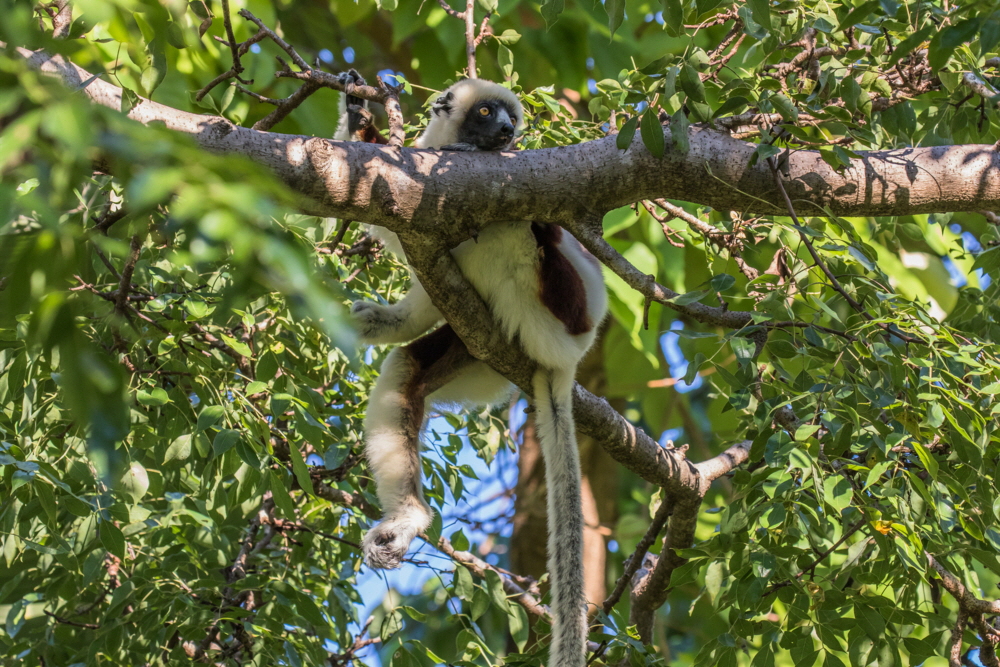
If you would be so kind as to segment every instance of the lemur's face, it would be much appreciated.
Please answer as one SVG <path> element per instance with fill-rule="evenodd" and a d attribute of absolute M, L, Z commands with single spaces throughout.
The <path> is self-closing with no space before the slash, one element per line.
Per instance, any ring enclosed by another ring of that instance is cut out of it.
<path fill-rule="evenodd" d="M 487 100 L 479 100 L 468 110 L 459 128 L 457 142 L 475 145 L 479 150 L 491 151 L 506 149 L 514 138 L 516 116 L 514 110 L 509 108 L 505 103 L 499 100 Z"/>

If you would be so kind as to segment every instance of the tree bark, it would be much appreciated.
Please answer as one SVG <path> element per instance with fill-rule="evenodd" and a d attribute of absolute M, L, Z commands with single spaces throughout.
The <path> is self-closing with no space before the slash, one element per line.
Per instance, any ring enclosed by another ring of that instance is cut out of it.
<path fill-rule="evenodd" d="M 491 221 L 518 219 L 557 223 L 593 217 L 639 200 L 665 197 L 704 204 L 719 209 L 781 214 L 786 210 L 770 169 L 763 161 L 748 166 L 756 146 L 708 129 L 691 129 L 688 152 L 670 150 L 658 160 L 635 138 L 627 150 L 617 149 L 615 136 L 565 147 L 504 153 L 485 152 L 469 153 L 410 149 L 255 131 L 218 117 L 193 114 L 143 99 L 128 114 L 142 123 L 161 122 L 171 129 L 193 135 L 208 150 L 240 153 L 273 170 L 288 185 L 311 200 L 303 207 L 311 213 L 380 224 L 400 234 L 432 232 L 451 248 Z M 788 156 L 786 191 L 805 210 L 828 210 L 835 215 L 896 215 L 1000 208 L 1000 152 L 987 144 L 857 152 L 860 156 L 839 174 L 823 161 L 818 151 L 796 151 Z M 119 109 L 122 91 L 61 57 L 19 48 L 19 52 L 33 68 L 60 77 L 70 88 L 81 89 L 95 103 Z M 663 129 L 667 146 L 672 146 L 670 129 Z"/>

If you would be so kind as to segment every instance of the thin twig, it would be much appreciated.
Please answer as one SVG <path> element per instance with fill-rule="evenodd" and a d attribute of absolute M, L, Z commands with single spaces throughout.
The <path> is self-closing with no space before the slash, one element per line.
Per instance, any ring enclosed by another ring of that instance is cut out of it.
<path fill-rule="evenodd" d="M 60 623 L 77 627 L 89 629 L 100 629 L 101 625 L 97 624 L 76 622 L 59 616 L 44 609 L 43 613 Z"/>
<path fill-rule="evenodd" d="M 288 116 L 289 113 L 302 104 L 305 99 L 318 90 L 320 86 L 312 82 L 305 82 L 294 92 L 286 98 L 277 101 L 276 108 L 266 116 L 255 123 L 251 128 L 260 131 L 268 131 Z"/>
<path fill-rule="evenodd" d="M 452 17 L 464 20 L 464 13 L 454 9 L 448 4 L 447 0 L 437 0 L 439 5 Z"/>
<path fill-rule="evenodd" d="M 302 71 L 312 71 L 307 62 L 297 53 L 295 49 L 279 36 L 272 30 L 264 25 L 262 21 L 246 9 L 241 9 L 238 14 L 245 19 L 255 23 L 258 27 L 259 31 L 263 31 L 266 35 L 288 54 L 289 56 Z"/>
<path fill-rule="evenodd" d="M 847 301 L 849 305 L 867 321 L 871 322 L 875 319 L 865 308 L 852 297 L 847 292 L 820 257 L 811 242 L 802 230 L 802 226 L 798 218 L 780 175 L 776 162 L 772 156 L 766 159 L 773 173 L 775 182 L 785 202 L 800 239 L 806 247 L 815 264 L 819 267 L 830 282 L 831 286 Z M 876 322 L 874 323 L 888 333 L 907 343 L 927 344 L 923 339 L 904 334 L 894 329 L 886 323 Z"/>
<path fill-rule="evenodd" d="M 616 583 L 614 590 L 602 604 L 602 609 L 608 615 L 620 599 L 631 580 L 642 564 L 646 554 L 661 531 L 672 511 L 672 503 L 669 498 L 663 497 L 649 527 L 634 551 L 629 557 L 625 570 Z"/>
<path fill-rule="evenodd" d="M 144 235 L 136 234 L 132 236 L 130 244 L 130 253 L 124 265 L 120 276 L 119 285 L 115 299 L 115 308 L 118 313 L 123 315 L 127 312 L 128 299 L 131 286 L 131 281 L 135 266 L 141 253 L 143 239 Z"/>
<path fill-rule="evenodd" d="M 229 0 L 221 0 L 222 5 L 224 26 L 229 42 L 232 58 L 232 67 L 233 75 L 237 77 L 244 69 L 241 63 L 238 44 L 236 42 L 231 20 L 229 8 Z"/>
<path fill-rule="evenodd" d="M 825 551 L 817 556 L 811 563 L 795 575 L 795 580 L 799 580 L 807 573 L 811 573 L 831 554 L 867 523 L 867 519 L 862 519 L 855 523 L 843 534 L 841 538 Z M 776 583 L 771 586 L 760 596 L 764 598 L 793 583 L 793 579 Z"/>

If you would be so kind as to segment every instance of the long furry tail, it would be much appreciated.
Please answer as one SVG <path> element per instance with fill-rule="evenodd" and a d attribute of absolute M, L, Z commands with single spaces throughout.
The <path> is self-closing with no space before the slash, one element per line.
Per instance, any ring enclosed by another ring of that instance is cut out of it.
<path fill-rule="evenodd" d="M 540 369 L 533 378 L 536 412 L 535 421 L 546 469 L 548 524 L 548 568 L 550 572 L 554 623 L 547 667 L 583 667 L 585 660 L 586 611 L 583 589 L 583 522 L 581 498 L 581 473 L 572 410 L 573 370 Z"/>

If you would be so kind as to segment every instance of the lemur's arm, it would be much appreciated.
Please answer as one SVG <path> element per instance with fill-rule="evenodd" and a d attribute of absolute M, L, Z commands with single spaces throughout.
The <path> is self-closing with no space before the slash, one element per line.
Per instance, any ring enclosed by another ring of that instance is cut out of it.
<path fill-rule="evenodd" d="M 367 101 L 355 96 L 346 93 L 341 95 L 339 106 L 340 121 L 334 139 L 342 141 L 357 141 L 367 143 L 387 144 L 388 141 L 375 126 L 373 114 L 369 110 Z M 339 82 L 343 85 L 367 85 L 364 79 L 355 69 L 351 69 L 338 75 Z"/>

